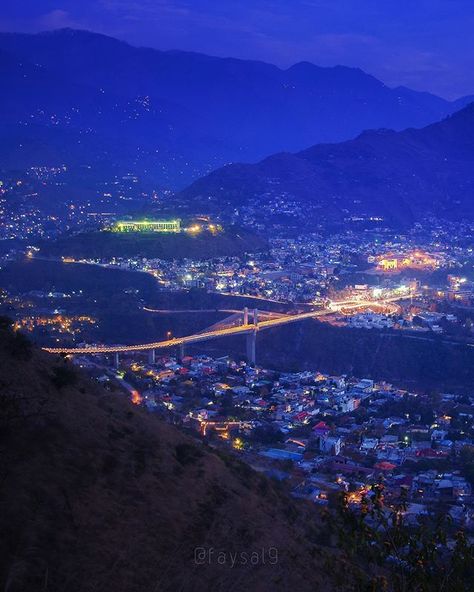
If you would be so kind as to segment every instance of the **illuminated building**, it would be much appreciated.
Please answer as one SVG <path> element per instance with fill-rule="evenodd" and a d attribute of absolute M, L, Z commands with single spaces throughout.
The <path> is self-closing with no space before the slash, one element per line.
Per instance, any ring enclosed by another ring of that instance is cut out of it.
<path fill-rule="evenodd" d="M 152 221 L 148 220 L 138 221 L 118 221 L 113 228 L 114 232 L 149 233 L 155 232 L 162 233 L 179 233 L 181 230 L 181 219 L 174 219 L 172 220 L 158 220 Z"/>
<path fill-rule="evenodd" d="M 467 280 L 466 278 L 452 275 L 448 275 L 448 282 L 450 286 L 451 289 L 455 291 L 459 291 L 460 290 L 462 285 L 466 284 Z"/>
<path fill-rule="evenodd" d="M 378 268 L 383 271 L 397 271 L 405 268 L 418 269 L 433 269 L 439 266 L 439 260 L 435 257 L 425 252 L 418 250 L 402 254 L 386 254 L 379 259 L 377 263 Z"/>
<path fill-rule="evenodd" d="M 398 267 L 398 261 L 395 257 L 390 259 L 383 259 L 379 261 L 379 267 L 380 267 L 385 271 L 396 270 Z"/>

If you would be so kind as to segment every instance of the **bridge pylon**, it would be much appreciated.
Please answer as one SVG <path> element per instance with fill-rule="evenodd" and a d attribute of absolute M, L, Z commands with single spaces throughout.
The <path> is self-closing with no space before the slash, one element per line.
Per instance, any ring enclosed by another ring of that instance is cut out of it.
<path fill-rule="evenodd" d="M 246 348 L 247 360 L 249 364 L 255 365 L 256 361 L 256 337 L 257 331 L 253 330 L 247 334 L 246 339 Z"/>
<path fill-rule="evenodd" d="M 152 349 L 148 351 L 148 363 L 151 364 L 155 364 L 156 360 L 156 350 L 154 349 Z"/>
<path fill-rule="evenodd" d="M 120 362 L 119 354 L 120 353 L 116 352 L 114 354 L 114 366 L 117 370 L 119 368 Z"/>
<path fill-rule="evenodd" d="M 248 311 L 248 307 L 244 307 L 243 314 L 243 325 L 248 325 L 248 320 L 249 316 Z"/>

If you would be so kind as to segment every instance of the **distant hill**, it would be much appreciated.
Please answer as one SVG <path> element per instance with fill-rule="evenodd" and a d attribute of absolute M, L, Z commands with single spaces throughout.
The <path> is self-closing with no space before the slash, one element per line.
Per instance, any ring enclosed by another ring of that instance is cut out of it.
<path fill-rule="evenodd" d="M 63 256 L 69 256 L 80 258 L 142 257 L 163 259 L 167 260 L 184 258 L 201 259 L 241 255 L 246 252 L 254 252 L 266 248 L 267 244 L 264 239 L 248 230 L 230 228 L 214 236 L 206 231 L 194 236 L 187 234 L 124 233 L 106 232 L 90 232 L 64 236 L 53 242 L 47 241 L 40 244 L 42 255 Z"/>
<path fill-rule="evenodd" d="M 36 35 L 0 33 L 0 75 L 3 83 L 0 101 L 1 166 L 16 168 L 38 165 L 101 166 L 120 172 L 134 171 L 166 186 L 181 187 L 202 175 L 230 161 L 253 161 L 278 151 L 295 151 L 318 142 L 332 142 L 350 139 L 365 129 L 382 127 L 400 129 L 410 126 L 419 127 L 440 119 L 465 104 L 465 99 L 449 102 L 433 95 L 404 88 L 392 89 L 359 69 L 340 66 L 325 69 L 304 61 L 284 70 L 270 64 L 229 58 L 217 58 L 195 53 L 137 48 L 112 38 L 84 31 L 65 29 Z"/>
<path fill-rule="evenodd" d="M 397 225 L 410 224 L 428 214 L 457 220 L 474 219 L 474 102 L 440 122 L 420 129 L 411 128 L 400 132 L 385 129 L 365 131 L 353 140 L 334 144 L 318 144 L 302 152 L 275 154 L 256 164 L 236 164 L 226 166 L 197 181 L 182 192 L 183 199 L 194 200 L 202 204 L 218 204 L 221 211 L 227 208 L 234 210 L 254 200 L 260 210 L 266 203 L 284 195 L 302 208 L 305 222 L 310 223 L 356 218 L 382 217 L 386 223 Z"/>
<path fill-rule="evenodd" d="M 314 541 L 325 537 L 322 527 L 304 504 L 297 505 L 271 482 L 236 459 L 219 453 L 141 410 L 133 407 L 122 392 L 109 392 L 95 385 L 66 362 L 32 350 L 26 341 L 10 332 L 2 317 L 0 332 L 0 373 L 3 393 L 0 400 L 1 453 L 0 482 L 0 587 L 11 592 L 63 591 L 84 592 L 95 589 L 114 592 L 239 590 L 272 591 L 296 590 L 329 592 L 335 589 L 336 574 L 324 563 L 327 552 Z M 256 566 L 195 563 L 194 548 L 211 548 L 229 553 L 278 548 L 278 563 L 261 562 Z M 337 586 L 337 590 L 349 589 L 349 574 L 340 562 L 341 578 L 347 585 Z"/>

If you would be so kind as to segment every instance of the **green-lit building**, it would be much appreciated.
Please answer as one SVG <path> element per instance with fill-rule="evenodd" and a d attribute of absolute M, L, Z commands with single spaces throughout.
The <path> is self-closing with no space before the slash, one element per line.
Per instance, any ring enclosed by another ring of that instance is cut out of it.
<path fill-rule="evenodd" d="M 174 219 L 172 220 L 163 220 L 121 221 L 117 221 L 113 229 L 115 232 L 142 233 L 150 233 L 154 232 L 163 233 L 179 233 L 181 230 L 181 219 Z"/>

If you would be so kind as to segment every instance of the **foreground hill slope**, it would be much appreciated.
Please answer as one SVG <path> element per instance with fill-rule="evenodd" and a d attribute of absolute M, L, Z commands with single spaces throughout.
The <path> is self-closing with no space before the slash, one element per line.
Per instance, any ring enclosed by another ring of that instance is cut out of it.
<path fill-rule="evenodd" d="M 336 144 L 319 144 L 301 152 L 276 154 L 256 164 L 235 164 L 224 167 L 197 181 L 182 193 L 185 198 L 203 203 L 219 203 L 221 207 L 237 207 L 256 199 L 262 204 L 284 194 L 299 204 L 305 204 L 304 215 L 306 220 L 312 222 L 310 205 L 313 210 L 313 217 L 320 222 L 344 219 L 350 217 L 381 217 L 390 223 L 409 224 L 427 215 L 471 220 L 474 216 L 474 204 L 472 197 L 474 186 L 474 102 L 440 122 L 420 129 L 409 129 L 399 132 L 388 130 L 373 130 L 364 132 L 353 140 Z"/>
<path fill-rule="evenodd" d="M 123 592 L 194 590 L 334 590 L 334 576 L 324 572 L 326 562 L 323 552 L 311 542 L 318 534 L 318 525 L 303 508 L 297 512 L 293 504 L 267 480 L 236 460 L 225 458 L 138 408 L 134 408 L 120 392 L 110 393 L 81 376 L 65 362 L 31 350 L 21 336 L 14 336 L 1 318 L 0 341 L 1 420 L 0 521 L 0 588 L 9 592 L 48 590 Z M 247 552 L 274 547 L 278 549 L 278 564 L 240 565 L 195 565 L 193 552 L 198 547 Z"/>

